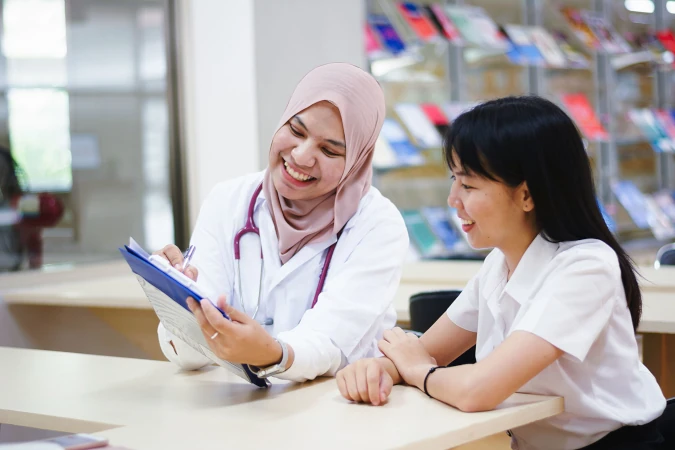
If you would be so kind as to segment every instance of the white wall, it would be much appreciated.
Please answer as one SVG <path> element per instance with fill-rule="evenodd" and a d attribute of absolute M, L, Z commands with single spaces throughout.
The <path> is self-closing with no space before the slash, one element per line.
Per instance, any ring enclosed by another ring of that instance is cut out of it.
<path fill-rule="evenodd" d="M 365 53 L 362 35 L 365 8 L 362 0 L 181 0 L 179 15 L 181 23 L 182 88 L 184 97 L 184 113 L 186 117 L 187 181 L 190 221 L 194 224 L 202 201 L 215 184 L 266 167 L 269 143 L 280 116 L 295 85 L 307 71 L 320 64 L 336 61 L 349 62 L 364 67 Z"/>

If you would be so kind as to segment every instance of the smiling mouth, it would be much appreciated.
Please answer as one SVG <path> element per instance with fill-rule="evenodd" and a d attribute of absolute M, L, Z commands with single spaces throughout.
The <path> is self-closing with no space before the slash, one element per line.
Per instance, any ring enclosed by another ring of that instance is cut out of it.
<path fill-rule="evenodd" d="M 295 180 L 302 182 L 308 182 L 317 179 L 313 177 L 296 171 L 285 161 L 284 162 L 284 167 L 287 173 Z"/>

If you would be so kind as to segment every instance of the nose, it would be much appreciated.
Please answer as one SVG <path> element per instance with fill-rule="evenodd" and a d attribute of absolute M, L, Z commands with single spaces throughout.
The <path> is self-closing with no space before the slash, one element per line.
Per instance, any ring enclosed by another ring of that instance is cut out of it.
<path fill-rule="evenodd" d="M 459 198 L 458 193 L 458 189 L 459 183 L 455 182 L 452 182 L 447 202 L 450 207 L 458 209 L 461 205 L 461 201 Z"/>
<path fill-rule="evenodd" d="M 306 139 L 301 143 L 294 148 L 291 153 L 294 161 L 297 165 L 307 167 L 313 167 L 316 159 L 314 155 L 314 146 L 310 139 Z"/>

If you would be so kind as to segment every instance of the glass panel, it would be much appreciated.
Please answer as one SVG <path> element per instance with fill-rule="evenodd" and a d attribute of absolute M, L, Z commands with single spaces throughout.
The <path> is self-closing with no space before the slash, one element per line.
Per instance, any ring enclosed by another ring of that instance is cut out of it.
<path fill-rule="evenodd" d="M 117 248 L 128 241 L 131 236 L 151 251 L 174 241 L 174 221 L 170 185 L 170 119 L 166 58 L 167 0 L 1 0 L 0 111 L 0 147 L 11 150 L 22 191 L 20 195 L 10 193 L 12 179 L 6 175 L 9 163 L 0 157 L 0 239 L 17 241 L 0 247 L 0 271 L 14 270 L 18 259 L 20 270 L 42 266 L 119 259 Z"/>

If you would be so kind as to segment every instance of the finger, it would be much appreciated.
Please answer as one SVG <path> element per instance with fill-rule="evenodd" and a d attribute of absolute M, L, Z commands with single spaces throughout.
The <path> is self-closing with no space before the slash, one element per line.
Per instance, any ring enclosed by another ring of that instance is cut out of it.
<path fill-rule="evenodd" d="M 362 367 L 361 370 L 356 370 L 356 378 L 357 388 L 362 401 L 366 403 L 370 402 L 367 379 L 366 374 L 366 368 Z"/>
<path fill-rule="evenodd" d="M 204 299 L 201 303 L 201 309 L 206 320 L 214 329 L 220 333 L 227 334 L 232 332 L 233 323 L 228 320 L 224 318 L 219 310 L 212 304 L 210 300 Z"/>
<path fill-rule="evenodd" d="M 406 336 L 406 332 L 404 331 L 399 327 L 395 327 L 392 331 L 395 336 L 400 339 L 404 339 L 408 336 Z"/>
<path fill-rule="evenodd" d="M 379 341 L 378 342 L 378 347 L 381 352 L 386 356 L 389 357 L 389 353 L 392 347 L 392 344 L 391 344 L 387 341 L 383 339 Z"/>
<path fill-rule="evenodd" d="M 224 306 L 223 311 L 225 311 L 231 319 L 232 321 L 241 323 L 246 324 L 254 321 L 246 314 L 225 303 Z M 225 298 L 222 297 L 224 302 Z"/>
<path fill-rule="evenodd" d="M 393 330 L 391 329 L 387 330 L 385 330 L 383 334 L 383 339 L 389 342 L 390 342 L 395 338 L 395 334 Z"/>
<path fill-rule="evenodd" d="M 367 384 L 368 394 L 369 399 L 372 404 L 377 406 L 380 402 L 380 392 L 381 369 L 378 363 L 369 363 L 366 367 L 366 373 L 365 375 Z"/>
<path fill-rule="evenodd" d="M 340 394 L 346 399 L 350 401 L 352 400 L 350 396 L 346 387 L 345 376 L 345 369 L 344 369 L 337 373 L 336 378 L 337 383 Z"/>
<path fill-rule="evenodd" d="M 214 329 L 206 318 L 206 317 L 200 303 L 195 300 L 190 296 L 187 301 L 188 305 L 193 313 L 207 341 L 214 335 L 217 330 Z"/>
<path fill-rule="evenodd" d="M 184 272 L 184 274 L 194 281 L 197 281 L 198 275 L 198 270 L 196 267 L 192 266 L 188 266 Z"/>
<path fill-rule="evenodd" d="M 389 374 L 385 371 L 382 371 L 380 385 L 380 403 L 384 403 L 390 395 L 393 388 L 393 380 Z"/>
<path fill-rule="evenodd" d="M 345 374 L 347 389 L 349 395 L 353 401 L 357 402 L 361 402 L 361 398 L 358 389 L 356 377 L 356 370 L 352 370 L 349 374 Z"/>
<path fill-rule="evenodd" d="M 164 256 L 171 264 L 174 268 L 177 265 L 182 266 L 183 260 L 183 255 L 179 248 L 173 244 L 169 244 L 164 247 L 161 252 L 161 256 Z"/>

